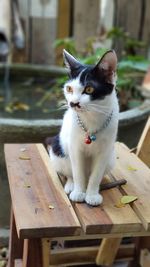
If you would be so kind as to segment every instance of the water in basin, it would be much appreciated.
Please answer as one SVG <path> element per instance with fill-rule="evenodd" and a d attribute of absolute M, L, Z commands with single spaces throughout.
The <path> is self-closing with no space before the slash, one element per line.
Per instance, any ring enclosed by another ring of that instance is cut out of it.
<path fill-rule="evenodd" d="M 4 84 L 2 80 L 0 82 L 0 116 L 4 118 L 8 118 L 29 119 L 42 119 L 61 118 L 63 112 L 61 108 L 64 100 L 63 94 L 61 86 L 55 85 L 56 79 L 40 78 L 36 78 L 32 77 L 28 78 L 27 77 L 17 80 L 11 80 L 9 85 L 11 92 L 9 93 L 9 97 L 5 95 L 4 88 Z"/>

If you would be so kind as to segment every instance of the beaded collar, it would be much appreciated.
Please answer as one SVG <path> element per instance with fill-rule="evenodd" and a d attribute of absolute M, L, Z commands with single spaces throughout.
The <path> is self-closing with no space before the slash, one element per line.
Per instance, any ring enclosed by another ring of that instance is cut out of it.
<path fill-rule="evenodd" d="M 79 116 L 77 112 L 76 115 L 77 113 L 77 122 L 81 129 L 86 133 L 85 142 L 86 144 L 90 144 L 94 141 L 96 141 L 96 134 L 102 131 L 107 128 L 112 118 L 113 114 L 113 109 L 106 119 L 101 127 L 102 128 L 100 128 L 94 132 L 93 133 L 89 133 L 89 132 L 85 125 Z"/>

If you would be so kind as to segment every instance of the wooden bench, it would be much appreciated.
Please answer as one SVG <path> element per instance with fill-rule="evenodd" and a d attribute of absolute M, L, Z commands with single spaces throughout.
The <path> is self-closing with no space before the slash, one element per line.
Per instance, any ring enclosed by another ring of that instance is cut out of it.
<path fill-rule="evenodd" d="M 43 145 L 41 144 L 5 144 L 5 155 L 9 182 L 12 202 L 11 227 L 11 233 L 9 247 L 9 258 L 8 267 L 43 267 L 54 266 L 89 263 L 95 262 L 99 265 L 104 265 L 108 266 L 112 264 L 115 258 L 119 258 L 132 259 L 134 248 L 132 244 L 125 248 L 125 245 L 120 245 L 122 237 L 150 236 L 150 170 L 141 160 L 124 145 L 120 143 L 116 143 L 116 149 L 117 153 L 116 166 L 110 175 L 104 182 L 117 181 L 123 178 L 127 180 L 126 185 L 108 190 L 102 192 L 104 199 L 103 205 L 96 207 L 91 207 L 84 203 L 71 203 L 64 191 L 63 187 L 58 176 L 52 167 L 50 159 Z M 69 248 L 61 247 L 57 248 L 53 246 L 55 240 L 61 243 L 65 240 L 91 240 L 94 239 L 103 239 L 98 246 Z M 138 199 L 132 203 L 119 208 L 117 204 L 123 195 L 136 195 Z"/>

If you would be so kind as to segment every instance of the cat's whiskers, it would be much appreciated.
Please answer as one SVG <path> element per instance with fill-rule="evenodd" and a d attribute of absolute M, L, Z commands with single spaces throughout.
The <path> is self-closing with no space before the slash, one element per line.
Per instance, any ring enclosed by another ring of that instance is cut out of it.
<path fill-rule="evenodd" d="M 69 108 L 68 107 L 68 105 L 66 104 L 61 105 L 59 108 L 58 106 L 58 110 L 65 109 Z"/>

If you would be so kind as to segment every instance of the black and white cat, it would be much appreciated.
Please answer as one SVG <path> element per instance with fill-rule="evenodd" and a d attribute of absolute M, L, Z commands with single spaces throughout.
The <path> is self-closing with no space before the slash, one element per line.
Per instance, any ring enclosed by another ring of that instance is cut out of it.
<path fill-rule="evenodd" d="M 60 133 L 54 138 L 49 152 L 51 160 L 56 171 L 68 177 L 65 186 L 65 191 L 69 196 L 72 201 L 81 202 L 85 201 L 89 204 L 95 206 L 101 204 L 103 199 L 98 190 L 104 174 L 114 167 L 115 157 L 114 145 L 116 138 L 118 126 L 119 108 L 115 90 L 116 78 L 117 58 L 115 52 L 111 50 L 105 53 L 96 66 L 88 66 L 82 64 L 66 51 L 64 49 L 64 60 L 69 72 L 70 79 L 64 84 L 64 94 L 67 101 L 68 109 L 65 113 Z"/>

